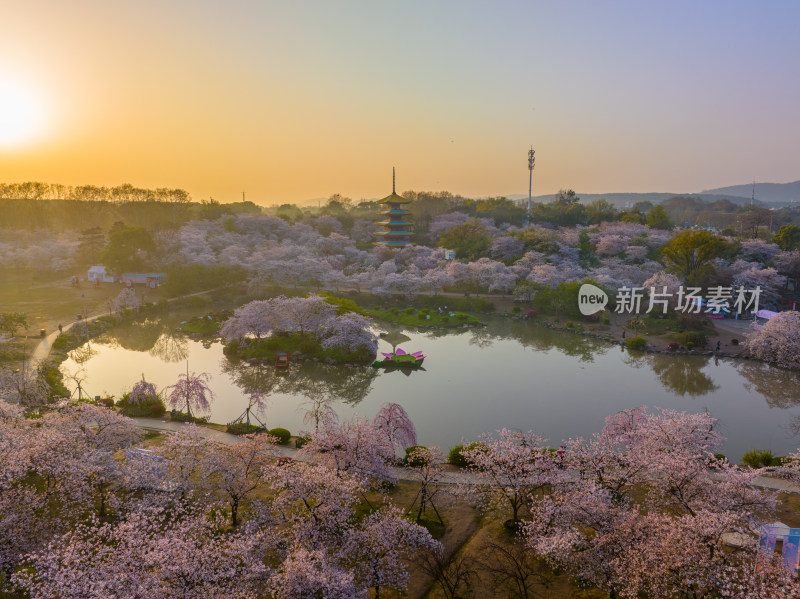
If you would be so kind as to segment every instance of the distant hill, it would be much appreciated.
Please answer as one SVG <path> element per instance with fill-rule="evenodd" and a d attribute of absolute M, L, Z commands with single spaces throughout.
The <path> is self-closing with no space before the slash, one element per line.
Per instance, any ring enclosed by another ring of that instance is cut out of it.
<path fill-rule="evenodd" d="M 736 204 L 748 204 L 752 200 L 748 197 L 705 192 L 698 194 L 654 192 L 648 193 L 622 193 L 588 194 L 577 192 L 583 204 L 589 203 L 599 199 L 605 199 L 613 205 L 619 208 L 631 207 L 638 202 L 648 201 L 655 204 L 674 197 L 696 197 L 706 201 L 711 202 L 722 199 L 727 199 Z M 555 194 L 533 196 L 533 201 L 549 203 L 554 200 Z M 527 201 L 527 194 L 514 194 L 506 197 L 513 200 Z M 756 203 L 760 203 L 757 198 Z"/>
<path fill-rule="evenodd" d="M 787 203 L 800 201 L 800 181 L 796 181 L 789 183 L 755 183 L 755 198 L 766 203 Z M 728 194 L 746 197 L 751 197 L 753 190 L 753 184 L 737 185 L 701 191 L 701 195 L 710 194 Z"/>

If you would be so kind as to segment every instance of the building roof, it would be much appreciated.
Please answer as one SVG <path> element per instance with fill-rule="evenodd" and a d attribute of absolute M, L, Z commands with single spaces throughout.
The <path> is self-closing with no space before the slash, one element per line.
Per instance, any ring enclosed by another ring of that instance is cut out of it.
<path fill-rule="evenodd" d="M 379 204 L 407 204 L 412 202 L 412 200 L 407 199 L 393 192 L 393 193 L 377 202 Z"/>

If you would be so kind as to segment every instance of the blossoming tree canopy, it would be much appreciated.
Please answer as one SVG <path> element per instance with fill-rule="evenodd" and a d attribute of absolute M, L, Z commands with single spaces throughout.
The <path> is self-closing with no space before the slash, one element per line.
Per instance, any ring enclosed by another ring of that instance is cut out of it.
<path fill-rule="evenodd" d="M 766 322 L 759 330 L 754 332 L 747 338 L 745 346 L 752 356 L 783 368 L 800 369 L 800 312 L 792 311 L 779 313 Z"/>

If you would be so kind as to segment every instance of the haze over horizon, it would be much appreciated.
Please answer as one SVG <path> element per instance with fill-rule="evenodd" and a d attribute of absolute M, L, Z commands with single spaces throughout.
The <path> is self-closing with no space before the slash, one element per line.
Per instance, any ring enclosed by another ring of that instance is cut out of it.
<path fill-rule="evenodd" d="M 377 3 L 365 1 L 285 3 L 236 1 L 222 5 L 208 1 L 108 3 L 97 0 L 57 3 L 36 0 L 6 7 L 0 33 L 0 182 L 43 181 L 53 183 L 185 188 L 198 200 L 212 197 L 225 203 L 246 197 L 260 204 L 310 201 L 337 193 L 354 199 L 384 197 L 391 189 L 391 167 L 397 167 L 397 190 L 447 190 L 473 198 L 527 192 L 527 151 L 532 143 L 538 156 L 532 192 L 537 196 L 568 188 L 585 193 L 660 192 L 688 193 L 751 182 L 797 181 L 797 158 L 800 154 L 800 41 L 792 30 L 800 15 L 799 3 L 679 2 L 655 5 L 627 0 L 609 4 L 436 2 Z"/>

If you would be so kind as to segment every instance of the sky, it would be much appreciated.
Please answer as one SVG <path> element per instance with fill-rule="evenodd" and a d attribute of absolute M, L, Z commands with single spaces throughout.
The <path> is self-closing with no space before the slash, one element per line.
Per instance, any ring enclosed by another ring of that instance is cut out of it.
<path fill-rule="evenodd" d="M 338 1 L 200 0 L 70 0 L 7 2 L 0 20 L 0 182 L 42 181 L 52 183 L 184 188 L 197 200 L 238 201 L 243 196 L 261 205 L 308 201 L 338 193 L 356 200 L 382 197 L 391 192 L 391 169 L 397 167 L 397 190 L 449 191 L 471 197 L 528 194 L 527 151 L 535 148 L 534 196 L 571 188 L 581 193 L 669 191 L 683 193 L 753 181 L 789 182 L 800 179 L 800 41 L 800 3 L 790 0 L 763 3 L 737 0 L 472 2 L 468 0 Z"/>

